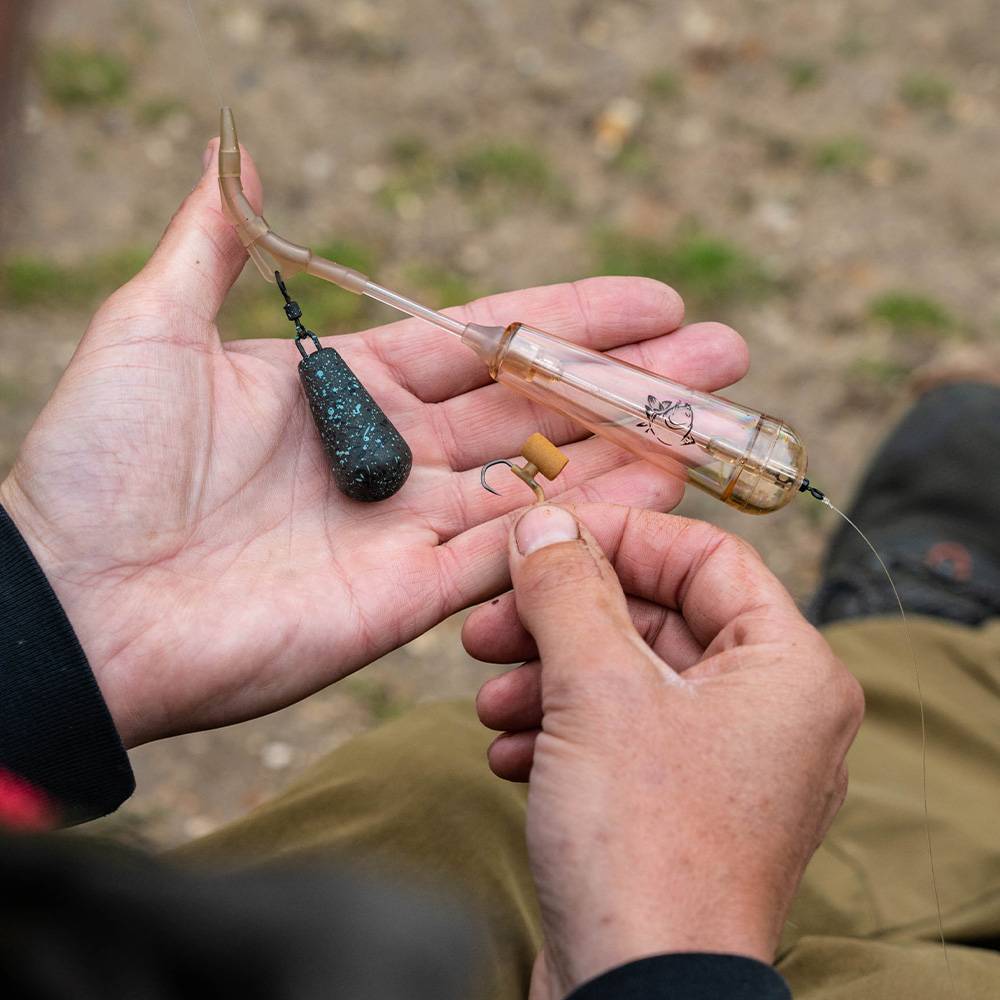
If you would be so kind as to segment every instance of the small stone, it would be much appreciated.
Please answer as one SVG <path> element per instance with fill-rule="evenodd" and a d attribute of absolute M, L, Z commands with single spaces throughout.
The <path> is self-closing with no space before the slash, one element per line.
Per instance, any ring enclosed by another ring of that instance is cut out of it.
<path fill-rule="evenodd" d="M 965 124 L 974 124 L 983 117 L 983 106 L 977 98 L 966 92 L 959 92 L 954 95 L 949 103 L 949 112 L 954 119 Z"/>
<path fill-rule="evenodd" d="M 294 748 L 286 742 L 274 741 L 264 745 L 260 752 L 260 760 L 263 766 L 270 770 L 282 770 L 291 764 L 294 757 Z"/>
<path fill-rule="evenodd" d="M 895 165 L 891 159 L 885 156 L 875 156 L 864 166 L 863 171 L 865 176 L 874 187 L 887 187 L 896 179 L 897 173 Z"/>
<path fill-rule="evenodd" d="M 698 45 L 702 45 L 714 43 L 718 44 L 727 38 L 728 32 L 724 21 L 699 7 L 690 7 L 681 18 L 681 32 L 685 40 Z"/>
<path fill-rule="evenodd" d="M 515 69 L 523 76 L 531 78 L 538 76 L 544 68 L 545 60 L 540 50 L 533 46 L 522 46 L 515 51 L 513 60 Z"/>
<path fill-rule="evenodd" d="M 308 180 L 319 183 L 328 180 L 333 172 L 335 160 L 333 156 L 325 150 L 314 150 L 305 154 L 302 159 L 302 173 Z"/>
<path fill-rule="evenodd" d="M 244 46 L 251 46 L 260 42 L 264 35 L 265 27 L 262 15 L 258 12 L 246 7 L 241 7 L 227 15 L 223 21 L 223 29 L 228 38 L 237 45 Z"/>
<path fill-rule="evenodd" d="M 643 110 L 639 102 L 631 98 L 622 96 L 613 100 L 595 121 L 595 146 L 598 153 L 604 159 L 612 159 L 620 153 L 626 141 L 631 137 L 642 118 Z"/>
<path fill-rule="evenodd" d="M 383 25 L 384 19 L 377 8 L 364 0 L 352 0 L 341 5 L 339 13 L 340 19 L 344 25 L 357 31 L 366 32 L 373 32 L 379 30 Z"/>
<path fill-rule="evenodd" d="M 699 116 L 690 116 L 679 123 L 676 134 L 677 143 L 680 147 L 691 150 L 705 146 L 711 138 L 711 126 L 707 118 Z"/>
<path fill-rule="evenodd" d="M 755 211 L 755 216 L 762 226 L 769 231 L 782 234 L 796 231 L 800 226 L 798 214 L 793 206 L 787 201 L 775 198 L 765 200 L 759 203 Z"/>

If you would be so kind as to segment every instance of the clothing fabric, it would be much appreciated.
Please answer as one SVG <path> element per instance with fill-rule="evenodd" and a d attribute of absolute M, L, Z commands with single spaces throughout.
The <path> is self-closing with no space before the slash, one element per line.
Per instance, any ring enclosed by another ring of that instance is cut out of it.
<path fill-rule="evenodd" d="M 244 1000 L 327 1000 L 331 997 L 373 1000 L 468 1000 L 467 985 L 473 970 L 475 927 L 458 907 L 439 896 L 418 895 L 408 887 L 361 878 L 344 871 L 275 868 L 226 877 L 190 875 L 139 853 L 73 835 L 0 835 L 0 994 L 7 1000 L 182 1000 L 193 997 L 238 997 Z"/>
<path fill-rule="evenodd" d="M 715 1000 L 719 997 L 761 1000 L 788 1000 L 790 993 L 781 977 L 759 962 L 738 956 L 709 954 L 672 954 L 667 963 L 662 955 L 641 959 L 610 971 L 577 988 L 566 1000 L 605 1000 L 612 997 L 618 1000 Z"/>
<path fill-rule="evenodd" d="M 808 868 L 786 924 L 776 963 L 798 1000 L 941 1000 L 995 998 L 1000 994 L 1000 618 L 976 628 L 926 617 L 910 619 L 910 639 L 898 615 L 840 622 L 823 629 L 832 647 L 860 680 L 866 696 L 866 717 L 848 757 L 850 784 L 847 799 Z M 926 724 L 926 814 L 920 697 Z M 928 826 L 937 882 L 931 878 Z"/>
<path fill-rule="evenodd" d="M 19 776 L 45 792 L 58 807 L 65 825 L 91 820 L 114 810 L 134 792 L 135 784 L 128 758 L 75 633 L 49 583 L 7 512 L 0 506 L 0 771 Z"/>
<path fill-rule="evenodd" d="M 205 871 L 245 872 L 270 859 L 305 866 L 341 865 L 378 877 L 395 879 L 425 890 L 444 889 L 468 899 L 484 920 L 483 975 L 475 1000 L 524 1000 L 542 937 L 540 916 L 524 838 L 527 786 L 498 780 L 487 767 L 486 750 L 493 736 L 478 721 L 473 703 L 465 699 L 428 703 L 336 749 L 303 774 L 283 793 L 231 825 L 170 852 L 170 860 Z M 648 959 L 633 974 L 626 965 L 588 984 L 578 1000 L 603 1000 L 622 996 L 658 1000 L 682 996 L 702 1000 L 789 1000 L 788 988 L 773 968 L 754 960 L 722 955 L 691 956 L 671 954 Z"/>

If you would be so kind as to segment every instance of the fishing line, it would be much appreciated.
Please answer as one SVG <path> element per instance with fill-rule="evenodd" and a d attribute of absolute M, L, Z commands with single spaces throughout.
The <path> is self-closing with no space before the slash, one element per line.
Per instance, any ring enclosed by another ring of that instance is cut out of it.
<path fill-rule="evenodd" d="M 220 107 L 225 104 L 221 92 L 207 48 L 192 5 L 192 0 L 186 0 L 188 5 L 192 21 L 204 54 L 219 100 Z"/>
<path fill-rule="evenodd" d="M 817 496 L 817 491 L 811 490 L 806 484 L 805 489 L 836 513 L 853 528 L 872 552 L 887 577 L 901 615 L 906 635 L 918 696 L 921 739 L 921 768 L 923 803 L 927 849 L 939 934 L 953 997 L 957 996 L 943 922 L 929 816 L 927 770 L 927 742 L 925 713 L 920 672 L 904 608 L 893 579 L 885 563 L 873 545 L 857 525 L 824 495 Z"/>

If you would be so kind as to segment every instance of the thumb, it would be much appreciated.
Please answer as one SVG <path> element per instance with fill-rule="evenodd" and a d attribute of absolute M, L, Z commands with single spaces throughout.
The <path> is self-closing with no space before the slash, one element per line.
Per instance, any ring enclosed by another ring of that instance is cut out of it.
<path fill-rule="evenodd" d="M 139 274 L 107 302 L 103 311 L 106 320 L 154 311 L 160 315 L 183 313 L 198 319 L 202 339 L 209 334 L 217 341 L 214 323 L 217 312 L 247 260 L 247 254 L 235 229 L 223 215 L 218 180 L 217 159 L 219 140 L 214 138 L 204 150 L 201 179 L 176 212 L 147 264 Z M 259 207 L 261 199 L 260 181 L 252 161 L 244 151 L 242 159 L 243 181 L 248 198 Z M 90 341 L 104 332 L 117 339 L 118 333 L 111 324 L 94 324 L 88 334 Z M 187 324 L 176 324 L 175 329 L 182 335 L 191 336 Z"/>
<path fill-rule="evenodd" d="M 619 675 L 627 661 L 635 661 L 637 650 L 652 669 L 658 660 L 634 629 L 620 582 L 590 531 L 566 509 L 549 503 L 532 506 L 516 523 L 511 534 L 509 554 L 513 584 L 519 618 L 534 638 L 542 664 L 544 690 L 549 694 L 564 682 L 577 687 L 586 675 L 595 676 L 608 671 Z"/>

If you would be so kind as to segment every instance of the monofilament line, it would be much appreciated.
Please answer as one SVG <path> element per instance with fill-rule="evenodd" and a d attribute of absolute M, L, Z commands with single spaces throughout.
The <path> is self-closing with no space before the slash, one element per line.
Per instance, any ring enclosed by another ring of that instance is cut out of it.
<path fill-rule="evenodd" d="M 953 997 L 957 997 L 943 923 L 930 827 L 928 799 L 926 723 L 920 673 L 903 605 L 890 573 L 882 559 L 872 544 L 856 524 L 824 495 L 821 502 L 836 512 L 856 531 L 871 551 L 886 575 L 898 606 L 904 625 L 917 689 L 921 735 L 921 762 L 923 805 L 928 857 L 940 939 L 946 964 Z"/>
<path fill-rule="evenodd" d="M 192 0 L 187 0 L 187 4 L 190 12 L 192 21 L 199 39 L 219 100 L 220 107 L 225 105 L 212 63 L 207 50 L 192 4 Z"/>

